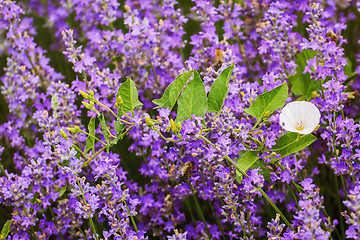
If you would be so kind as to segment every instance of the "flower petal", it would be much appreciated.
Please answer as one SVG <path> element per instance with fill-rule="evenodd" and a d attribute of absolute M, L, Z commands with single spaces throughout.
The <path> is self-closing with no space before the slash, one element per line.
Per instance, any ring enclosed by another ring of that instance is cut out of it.
<path fill-rule="evenodd" d="M 282 110 L 280 114 L 279 121 L 280 119 L 280 125 L 286 130 L 292 132 L 297 132 L 301 134 L 308 134 L 312 132 L 316 128 L 319 123 L 320 117 L 320 113 L 317 107 L 313 103 L 305 101 L 295 101 L 287 104 Z M 300 123 L 303 127 L 303 130 L 298 130 L 297 127 Z"/>

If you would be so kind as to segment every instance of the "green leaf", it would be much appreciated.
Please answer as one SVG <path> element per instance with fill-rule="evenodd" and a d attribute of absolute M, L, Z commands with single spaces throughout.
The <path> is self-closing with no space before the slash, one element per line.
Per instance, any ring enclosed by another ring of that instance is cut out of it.
<path fill-rule="evenodd" d="M 297 133 L 292 132 L 288 132 L 282 136 L 277 139 L 276 140 L 276 145 L 271 150 L 279 154 L 280 154 L 281 158 L 273 158 L 270 162 L 274 163 L 283 158 L 289 155 L 297 152 L 303 149 L 308 146 L 312 143 L 317 139 L 314 135 L 310 134 L 306 135 L 301 135 Z"/>
<path fill-rule="evenodd" d="M 178 98 L 186 83 L 192 74 L 193 71 L 189 71 L 179 75 L 172 83 L 168 86 L 163 95 L 160 99 L 156 99 L 152 101 L 155 104 L 159 106 L 155 107 L 156 108 L 167 108 L 167 106 L 171 110 L 175 104 Z"/>
<path fill-rule="evenodd" d="M 236 161 L 237 159 L 237 166 L 243 170 L 245 172 L 255 163 L 258 158 L 257 155 L 258 155 L 258 151 L 250 150 L 246 152 L 245 152 L 243 156 L 239 158 L 235 159 Z"/>
<path fill-rule="evenodd" d="M 348 77 L 352 75 L 353 74 L 352 67 L 352 63 L 350 59 L 349 58 L 345 58 L 347 59 L 347 63 L 349 63 L 345 66 L 344 67 L 344 74 L 348 76 Z"/>
<path fill-rule="evenodd" d="M 109 145 L 110 143 L 108 130 L 106 121 L 104 116 L 103 115 L 104 114 L 99 115 L 98 117 L 100 121 L 100 124 L 102 132 L 107 143 L 107 150 L 109 153 Z"/>
<path fill-rule="evenodd" d="M 126 124 L 122 124 L 118 121 L 117 120 L 114 124 L 115 130 L 117 133 L 122 133 L 125 128 Z"/>
<path fill-rule="evenodd" d="M 134 82 L 132 81 L 130 77 L 128 77 L 126 81 L 120 86 L 116 96 L 117 100 L 119 96 L 122 98 L 123 102 L 122 106 L 118 108 L 118 116 L 120 116 L 124 113 L 128 112 L 143 105 L 138 99 L 138 92 Z"/>
<path fill-rule="evenodd" d="M 284 106 L 285 103 L 288 96 L 288 89 L 287 84 L 285 81 L 283 84 L 273 89 L 258 96 L 255 101 L 249 108 L 243 110 L 247 113 L 256 118 L 257 118 L 259 122 L 265 115 L 269 115 L 271 114 L 277 109 Z"/>
<path fill-rule="evenodd" d="M 229 82 L 232 72 L 234 68 L 234 64 L 232 64 L 232 65 L 223 70 L 219 76 L 217 78 L 213 84 L 210 90 L 208 97 L 208 112 L 220 112 L 222 108 L 228 92 L 228 88 Z"/>
<path fill-rule="evenodd" d="M 351 81 L 352 80 L 356 78 L 358 74 L 357 72 L 352 71 L 352 62 L 347 57 L 348 66 L 347 64 L 344 68 L 344 74 L 348 76 L 346 80 L 344 81 L 343 85 L 347 86 Z"/>
<path fill-rule="evenodd" d="M 122 139 L 122 133 L 124 132 L 126 125 L 127 124 L 121 124 L 120 122 L 116 121 L 114 124 L 114 125 L 116 132 L 117 132 L 116 137 L 111 143 L 111 145 L 114 145 L 118 143 L 118 141 Z"/>
<path fill-rule="evenodd" d="M 289 82 L 291 85 L 291 90 L 295 95 L 299 95 L 306 96 L 310 99 L 312 98 L 312 92 L 315 91 L 317 92 L 320 88 L 320 82 L 310 78 L 310 73 L 303 74 L 304 70 L 307 65 L 306 61 L 315 57 L 319 52 L 317 51 L 305 49 L 303 51 L 297 54 L 295 63 L 297 64 L 296 73 L 297 74 L 295 74 L 289 78 Z"/>
<path fill-rule="evenodd" d="M 192 81 L 187 84 L 181 95 L 178 100 L 178 106 L 176 122 L 180 122 L 190 118 L 192 114 L 198 117 L 204 117 L 207 109 L 207 98 L 204 85 L 198 72 L 195 69 L 194 73 L 194 77 Z"/>
<path fill-rule="evenodd" d="M 302 96 L 298 98 L 294 101 L 309 101 L 309 98 L 306 96 Z"/>
<path fill-rule="evenodd" d="M 8 235 L 10 232 L 10 228 L 13 222 L 13 220 L 8 220 L 4 225 L 1 232 L 1 239 L 6 239 Z"/>
<path fill-rule="evenodd" d="M 84 152 L 85 154 L 90 150 L 94 148 L 95 140 L 95 138 L 91 136 L 88 135 L 87 138 L 85 150 Z M 88 133 L 94 136 L 95 136 L 95 117 L 91 117 L 91 118 L 88 124 Z"/>
<path fill-rule="evenodd" d="M 59 191 L 59 197 L 60 197 L 66 192 L 67 188 L 67 184 L 63 186 Z"/>
<path fill-rule="evenodd" d="M 245 172 L 257 161 L 258 157 L 257 158 L 258 152 L 259 151 L 255 151 L 251 150 L 246 152 L 245 152 L 243 156 L 234 160 L 237 161 L 237 166 Z M 237 169 L 236 171 L 237 179 L 240 183 L 242 180 L 242 175 Z"/>

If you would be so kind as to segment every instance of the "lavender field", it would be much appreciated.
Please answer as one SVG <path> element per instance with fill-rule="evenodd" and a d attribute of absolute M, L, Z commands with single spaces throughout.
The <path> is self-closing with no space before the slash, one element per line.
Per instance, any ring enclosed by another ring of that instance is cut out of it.
<path fill-rule="evenodd" d="M 252 239 L 288 240 L 360 239 L 360 1 L 352 0 L 124 0 L 0 0 L 0 239 L 46 239 L 123 240 Z"/>

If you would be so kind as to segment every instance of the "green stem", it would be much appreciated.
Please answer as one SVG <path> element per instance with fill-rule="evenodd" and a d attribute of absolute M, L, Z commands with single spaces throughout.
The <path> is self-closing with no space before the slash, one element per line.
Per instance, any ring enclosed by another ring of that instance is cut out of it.
<path fill-rule="evenodd" d="M 95 235 L 95 239 L 98 240 L 97 233 L 94 223 L 92 219 L 93 218 L 89 218 L 90 226 L 94 235 Z M 84 194 L 83 190 L 77 176 L 75 175 L 77 182 L 78 185 L 81 192 L 81 195 L 84 202 L 84 205 L 87 205 L 87 202 L 85 197 Z"/>
<path fill-rule="evenodd" d="M 117 116 L 117 114 L 116 114 L 107 106 L 103 104 L 99 101 L 95 99 L 92 100 L 96 101 L 94 102 L 100 105 L 105 108 L 113 114 L 117 119 L 118 120 L 121 122 L 128 124 L 132 124 L 131 123 L 125 120 L 124 120 Z"/>
<path fill-rule="evenodd" d="M 339 193 L 335 195 L 338 197 L 336 198 L 339 210 L 339 216 L 340 226 L 341 232 L 343 236 L 343 239 L 345 239 L 344 233 L 345 233 L 344 223 L 342 219 L 343 219 L 341 215 L 342 210 L 342 206 L 340 197 Z M 334 173 L 335 185 L 335 189 L 339 189 L 339 185 L 338 180 L 336 175 Z"/>
<path fill-rule="evenodd" d="M 85 71 L 82 71 L 83 77 L 84 77 L 84 81 L 87 82 L 87 77 Z M 77 60 L 80 61 L 80 60 L 81 59 Z"/>
<path fill-rule="evenodd" d="M 213 205 L 209 199 L 208 198 L 208 203 L 214 215 L 215 219 L 220 231 L 221 231 L 222 235 L 220 236 L 225 236 L 224 233 L 223 229 L 222 228 L 221 223 L 217 216 L 216 212 L 213 206 Z M 204 172 L 200 171 L 202 179 L 202 181 L 205 187 L 206 184 L 205 181 L 203 174 L 203 173 Z"/>
<path fill-rule="evenodd" d="M 42 83 L 43 82 L 44 82 L 43 78 L 41 76 L 38 71 L 35 67 L 35 66 L 32 61 L 31 56 L 30 58 L 29 54 L 27 50 L 25 50 L 26 55 L 30 63 L 36 74 L 37 75 L 38 75 Z"/>
<path fill-rule="evenodd" d="M 81 168 L 86 167 L 89 163 L 91 160 L 92 160 L 103 151 L 105 150 L 107 146 L 105 146 L 102 148 L 90 158 L 84 163 L 82 164 Z"/>
<path fill-rule="evenodd" d="M 285 66 L 285 65 L 281 52 L 279 52 L 280 57 L 282 65 L 284 69 L 285 73 L 287 77 L 288 79 L 289 77 L 289 75 L 287 70 Z"/>
<path fill-rule="evenodd" d="M 89 159 L 84 153 L 78 146 L 74 144 L 73 146 L 87 161 Z"/>
<path fill-rule="evenodd" d="M 92 230 L 94 235 L 95 235 L 95 239 L 98 240 L 98 238 L 95 226 L 93 221 L 92 218 L 89 218 L 89 220 L 91 227 Z"/>
<path fill-rule="evenodd" d="M 125 205 L 129 213 L 129 216 L 136 232 L 137 233 L 138 233 L 138 229 L 135 221 L 133 217 L 133 216 L 130 215 L 130 210 L 127 204 L 125 199 L 122 199 L 121 202 L 123 202 Z M 118 188 L 114 183 L 113 181 L 112 184 L 117 190 Z"/>
<path fill-rule="evenodd" d="M 270 204 L 274 209 L 277 213 L 279 213 L 282 219 L 289 228 L 293 231 L 294 231 L 294 229 L 291 225 L 290 223 L 285 216 L 280 210 L 268 196 L 261 188 L 253 184 L 253 185 L 262 195 Z M 244 176 L 248 178 L 250 177 L 239 167 L 237 165 L 232 159 L 227 156 L 225 156 L 224 159 L 227 159 L 233 165 L 234 165 L 237 170 Z"/>
<path fill-rule="evenodd" d="M 205 226 L 207 234 L 209 235 L 207 236 L 211 236 L 209 230 L 209 228 L 208 228 L 206 220 L 200 205 L 196 196 L 196 193 L 192 186 L 190 181 L 188 179 L 188 183 L 190 187 L 193 194 L 193 198 L 195 202 L 195 204 L 201 219 L 203 222 Z"/>
<path fill-rule="evenodd" d="M 37 239 L 35 236 L 35 232 L 33 226 L 31 226 L 29 230 L 30 234 L 31 235 L 33 239 Z M 22 209 L 26 217 L 27 216 L 28 218 L 28 214 L 25 207 L 24 208 L 24 204 L 22 204 Z M 21 213 L 17 207 L 16 208 L 19 215 L 20 216 L 22 216 Z"/>
<path fill-rule="evenodd" d="M 261 188 L 253 184 L 253 185 L 262 195 L 270 204 L 274 209 L 277 213 L 279 213 L 282 219 L 289 228 L 293 231 L 294 231 L 294 229 L 291 225 L 290 223 L 285 216 L 280 210 L 274 203 Z M 237 170 L 244 176 L 248 178 L 250 177 L 239 167 L 237 165 L 233 160 L 226 155 L 223 159 L 227 159 L 232 165 L 234 165 Z M 212 146 L 217 150 L 219 151 L 219 149 L 211 142 L 206 138 L 202 136 L 199 137 L 201 138 Z"/>
<path fill-rule="evenodd" d="M 51 206 L 47 208 L 47 210 L 48 208 L 50 212 L 53 219 L 54 223 L 56 222 L 56 218 L 53 210 L 51 207 Z M 64 240 L 64 237 L 62 233 L 61 232 L 60 230 L 59 233 L 59 234 L 62 240 Z"/>
<path fill-rule="evenodd" d="M 194 215 L 192 211 L 191 212 L 191 207 L 189 202 L 188 199 L 185 199 L 184 202 L 186 206 L 186 207 L 189 211 L 190 216 L 194 223 L 195 222 L 196 222 L 195 216 Z"/>
<path fill-rule="evenodd" d="M 0 164 L 0 168 L 1 170 L 7 178 L 9 178 L 2 165 L 3 164 Z"/>
<path fill-rule="evenodd" d="M 91 134 L 85 131 L 81 130 L 78 131 L 82 133 L 83 133 L 91 137 L 92 137 L 104 145 L 107 145 L 94 135 Z"/>
<path fill-rule="evenodd" d="M 129 213 L 129 216 L 136 232 L 137 233 L 138 233 L 138 229 L 135 221 L 133 216 L 130 215 L 130 210 L 125 200 L 123 200 L 123 202 L 125 205 Z"/>
<path fill-rule="evenodd" d="M 132 123 L 134 124 L 130 124 L 132 125 L 121 135 L 121 139 L 132 129 L 135 123 Z"/>
<path fill-rule="evenodd" d="M 162 134 L 158 129 L 152 126 L 151 129 L 157 132 L 157 134 L 158 132 L 160 136 L 165 140 L 171 142 L 180 142 L 183 140 L 175 140 L 167 138 L 164 136 Z"/>
<path fill-rule="evenodd" d="M 86 240 L 88 240 L 87 236 L 86 235 L 82 230 L 79 225 L 78 227 L 77 225 L 77 227 L 81 233 L 82 233 Z"/>
<path fill-rule="evenodd" d="M 151 60 L 150 52 L 148 52 L 148 56 L 150 61 L 150 66 L 152 70 L 154 77 L 156 85 L 158 85 L 159 87 L 160 84 L 158 80 L 156 72 L 154 67 L 152 63 L 152 58 Z"/>

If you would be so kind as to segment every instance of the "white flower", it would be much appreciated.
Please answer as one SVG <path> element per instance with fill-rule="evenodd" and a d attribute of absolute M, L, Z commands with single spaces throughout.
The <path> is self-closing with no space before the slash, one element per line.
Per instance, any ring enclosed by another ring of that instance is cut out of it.
<path fill-rule="evenodd" d="M 318 126 L 320 118 L 320 113 L 317 107 L 313 103 L 305 101 L 295 101 L 287 104 L 282 110 L 280 114 L 280 125 L 286 130 L 292 132 L 296 132 L 302 134 L 308 134 L 314 131 L 317 126 Z"/>

